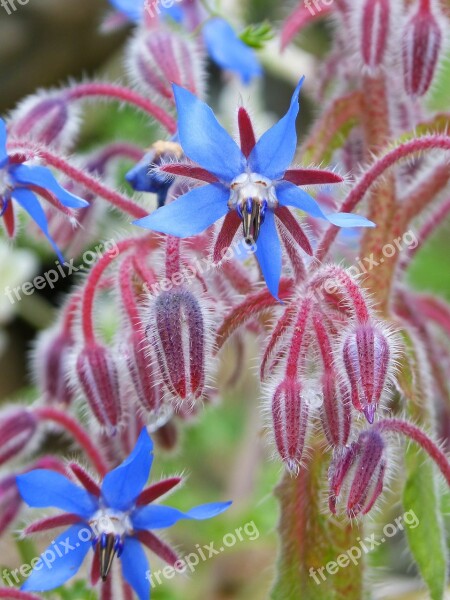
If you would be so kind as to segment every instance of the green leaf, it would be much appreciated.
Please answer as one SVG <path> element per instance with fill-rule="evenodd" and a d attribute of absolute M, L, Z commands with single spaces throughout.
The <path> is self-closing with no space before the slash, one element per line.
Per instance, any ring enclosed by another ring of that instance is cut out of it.
<path fill-rule="evenodd" d="M 403 503 L 405 512 L 414 511 L 419 523 L 414 529 L 406 527 L 406 533 L 410 549 L 422 577 L 429 589 L 432 600 L 443 600 L 446 582 L 446 568 L 447 558 L 446 554 L 445 533 L 441 511 L 441 504 L 439 495 L 436 469 L 424 452 L 411 445 L 406 450 L 406 466 L 408 475 L 403 495 Z"/>
<path fill-rule="evenodd" d="M 272 28 L 272 26 L 267 20 L 262 23 L 257 25 L 251 25 L 246 28 L 239 36 L 242 41 L 247 45 L 253 48 L 258 49 L 263 48 L 267 41 L 273 39 L 274 35 Z"/>

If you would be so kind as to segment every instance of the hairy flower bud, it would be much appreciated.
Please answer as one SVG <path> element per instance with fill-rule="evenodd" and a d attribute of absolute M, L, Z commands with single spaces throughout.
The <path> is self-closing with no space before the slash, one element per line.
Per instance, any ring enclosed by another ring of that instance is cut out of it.
<path fill-rule="evenodd" d="M 329 372 L 324 372 L 322 379 L 323 403 L 321 409 L 321 420 L 323 429 L 330 445 L 334 447 L 346 445 L 349 437 L 351 426 L 351 412 L 350 395 L 349 391 L 344 383 L 338 383 L 334 374 Z"/>
<path fill-rule="evenodd" d="M 34 373 L 40 390 L 45 401 L 49 403 L 59 403 L 65 405 L 69 405 L 73 398 L 73 391 L 68 382 L 66 366 L 68 358 L 73 346 L 73 339 L 69 332 L 62 331 L 58 328 L 43 332 L 39 337 L 34 352 Z"/>
<path fill-rule="evenodd" d="M 345 503 L 347 516 L 354 517 L 361 513 L 366 514 L 370 511 L 382 491 L 386 467 L 385 450 L 385 444 L 380 434 L 374 428 L 361 433 L 356 441 L 346 448 L 335 453 L 329 468 L 329 506 L 332 513 L 336 514 L 337 501 L 342 497 L 342 503 Z"/>
<path fill-rule="evenodd" d="M 358 411 L 363 412 L 369 423 L 373 423 L 375 412 L 385 386 L 389 369 L 392 361 L 392 354 L 387 336 L 376 325 L 370 323 L 360 324 L 345 338 L 343 346 L 343 361 L 350 385 L 352 403 Z"/>
<path fill-rule="evenodd" d="M 78 132 L 80 119 L 77 108 L 66 102 L 62 93 L 58 92 L 45 92 L 31 95 L 24 99 L 10 115 L 9 130 L 11 136 L 21 138 L 30 138 L 34 141 L 62 149 L 70 148 Z"/>
<path fill-rule="evenodd" d="M 20 509 L 22 502 L 16 483 L 16 479 L 14 475 L 10 475 L 0 480 L 0 535 L 2 535 L 7 528 L 13 523 Z"/>
<path fill-rule="evenodd" d="M 154 368 L 152 364 L 152 360 L 146 348 L 146 342 L 144 334 L 139 330 L 132 333 L 127 345 L 126 362 L 132 385 L 136 395 L 136 399 L 146 411 L 157 415 L 162 407 L 163 403 L 163 392 L 160 385 L 155 380 Z"/>
<path fill-rule="evenodd" d="M 431 12 L 429 2 L 424 1 L 420 3 L 418 10 L 407 23 L 403 35 L 402 47 L 403 59 L 404 83 L 405 90 L 409 96 L 422 96 L 428 91 L 435 73 L 442 41 L 442 34 L 440 26 L 437 20 Z"/>
<path fill-rule="evenodd" d="M 297 380 L 287 377 L 278 385 L 273 395 L 271 408 L 273 429 L 276 446 L 279 454 L 289 471 L 297 474 L 304 450 L 308 422 L 309 406 L 302 396 L 302 389 L 300 384 Z"/>
<path fill-rule="evenodd" d="M 171 83 L 175 83 L 190 90 L 197 95 L 201 95 L 203 88 L 201 63 L 198 50 L 191 42 L 167 29 L 161 27 L 157 29 L 138 29 L 136 35 L 129 45 L 127 53 L 127 64 L 136 84 L 144 93 L 148 94 L 158 102 L 168 102 L 173 103 L 173 97 Z"/>
<path fill-rule="evenodd" d="M 23 408 L 12 408 L 4 411 L 0 416 L 0 438 L 1 442 L 0 453 L 0 466 L 19 455 L 28 445 L 32 440 L 37 428 L 38 422 L 33 412 L 27 410 Z"/>
<path fill-rule="evenodd" d="M 208 353 L 206 314 L 196 298 L 190 291 L 183 288 L 159 293 L 152 304 L 152 315 L 147 331 L 147 336 L 156 353 L 160 374 L 165 385 L 176 398 L 191 402 L 201 397 L 204 392 L 205 380 L 206 360 L 211 358 Z"/>
<path fill-rule="evenodd" d="M 93 342 L 86 345 L 79 353 L 76 360 L 76 382 L 86 397 L 90 407 L 98 422 L 108 430 L 114 431 L 122 418 L 122 403 L 120 377 L 115 358 L 106 347 L 98 343 Z"/>
<path fill-rule="evenodd" d="M 372 70 L 378 68 L 383 62 L 387 48 L 390 29 L 391 14 L 390 13 L 390 4 L 391 0 L 364 0 L 362 10 L 361 37 L 360 36 L 361 54 L 365 65 Z"/>

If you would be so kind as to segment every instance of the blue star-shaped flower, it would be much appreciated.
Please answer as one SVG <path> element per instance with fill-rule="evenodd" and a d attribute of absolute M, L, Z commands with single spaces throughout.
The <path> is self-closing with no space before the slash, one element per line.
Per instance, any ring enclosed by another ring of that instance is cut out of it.
<path fill-rule="evenodd" d="M 254 51 L 239 38 L 231 25 L 222 18 L 215 17 L 204 21 L 202 28 L 203 40 L 207 51 L 210 57 L 220 68 L 237 73 L 246 85 L 253 78 L 262 74 L 262 69 Z M 145 0 L 110 0 L 111 5 L 134 23 L 139 23 L 144 19 Z M 175 5 L 169 8 L 157 7 L 163 17 L 168 17 L 182 24 L 185 20 L 185 13 L 182 6 Z"/>
<path fill-rule="evenodd" d="M 134 590 L 140 600 L 148 600 L 150 596 L 149 565 L 142 544 L 156 551 L 164 549 L 165 544 L 149 531 L 169 527 L 181 519 L 203 520 L 216 516 L 228 508 L 231 503 L 212 503 L 196 507 L 185 513 L 171 507 L 153 504 L 144 505 L 171 488 L 162 482 L 143 490 L 151 469 L 153 444 L 145 428 L 141 434 L 132 453 L 121 465 L 106 475 L 100 488 L 85 475 L 82 479 L 86 489 L 81 488 L 59 473 L 47 470 L 36 470 L 17 477 L 17 483 L 20 494 L 28 505 L 38 508 L 54 507 L 65 510 L 68 514 L 48 519 L 48 527 L 35 527 L 35 531 L 60 525 L 64 521 L 72 526 L 58 537 L 40 557 L 53 556 L 53 562 L 42 560 L 22 586 L 25 591 L 42 592 L 57 588 L 76 574 L 92 546 L 95 550 L 94 560 L 99 561 L 99 574 L 105 582 L 116 555 L 120 560 L 124 579 Z"/>
<path fill-rule="evenodd" d="M 0 118 L 0 214 L 3 218 L 8 233 L 12 238 L 15 228 L 14 210 L 11 200 L 14 199 L 33 219 L 47 238 L 57 254 L 60 261 L 64 263 L 64 259 L 56 244 L 49 233 L 46 215 L 37 198 L 36 193 L 50 202 L 57 208 L 65 207 L 74 209 L 88 207 L 88 202 L 70 193 L 60 186 L 49 169 L 41 166 L 30 166 L 11 160 L 8 155 L 6 147 L 7 133 L 4 121 Z"/>
<path fill-rule="evenodd" d="M 185 89 L 174 85 L 174 92 L 178 113 L 178 129 L 179 141 L 186 156 L 195 163 L 169 164 L 158 168 L 159 172 L 190 178 L 208 184 L 197 187 L 146 217 L 134 222 L 138 226 L 183 238 L 198 234 L 215 222 L 225 216 L 219 239 L 230 243 L 242 220 L 245 240 L 250 243 L 257 242 L 256 256 L 269 289 L 276 298 L 282 267 L 281 249 L 275 217 L 307 253 L 312 253 L 309 243 L 294 217 L 286 207 L 291 206 L 341 227 L 373 227 L 374 223 L 361 216 L 348 213 L 325 214 L 315 200 L 298 186 L 341 182 L 343 178 L 332 172 L 314 169 L 288 169 L 298 147 L 295 124 L 299 109 L 299 95 L 303 78 L 294 92 L 289 109 L 284 117 L 264 134 L 257 142 L 248 113 L 241 107 L 238 117 L 241 144 L 240 148 L 217 121 L 211 108 Z"/>

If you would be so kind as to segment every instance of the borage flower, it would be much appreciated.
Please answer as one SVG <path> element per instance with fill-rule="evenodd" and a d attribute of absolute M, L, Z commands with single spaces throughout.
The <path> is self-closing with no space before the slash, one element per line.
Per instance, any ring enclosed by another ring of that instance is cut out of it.
<path fill-rule="evenodd" d="M 70 193 L 60 186 L 49 169 L 42 166 L 30 166 L 9 157 L 6 148 L 7 133 L 4 121 L 0 118 L 0 214 L 3 218 L 7 233 L 11 238 L 15 231 L 15 218 L 12 198 L 27 212 L 40 228 L 56 252 L 61 262 L 65 261 L 49 232 L 46 215 L 37 198 L 36 193 L 48 201 L 56 208 L 65 212 L 64 208 L 74 209 L 88 207 L 88 202 Z"/>
<path fill-rule="evenodd" d="M 62 475 L 50 470 L 36 470 L 17 477 L 17 483 L 20 494 L 28 505 L 38 508 L 54 507 L 67 511 L 62 515 L 45 519 L 27 527 L 25 535 L 65 525 L 71 525 L 49 547 L 41 556 L 40 561 L 22 587 L 24 591 L 44 592 L 58 587 L 74 576 L 81 566 L 90 548 L 95 548 L 91 579 L 94 585 L 101 578 L 106 581 L 116 555 L 120 560 L 124 579 L 134 590 L 140 600 L 148 600 L 150 596 L 150 579 L 149 565 L 142 544 L 173 565 L 178 560 L 174 551 L 150 531 L 171 526 L 181 519 L 204 520 L 220 514 L 230 506 L 230 502 L 208 504 L 196 507 L 185 513 L 171 507 L 149 503 L 167 492 L 181 482 L 180 477 L 164 480 L 145 489 L 152 463 L 153 442 L 144 428 L 131 455 L 118 467 L 106 475 L 100 488 L 79 465 L 71 467 L 85 489 L 76 485 Z M 48 556 L 54 557 L 53 561 L 48 561 Z"/>
<path fill-rule="evenodd" d="M 240 39 L 233 28 L 224 18 L 214 17 L 205 20 L 200 27 L 204 45 L 209 56 L 220 68 L 231 71 L 239 75 L 244 83 L 248 84 L 253 78 L 262 75 L 262 69 L 254 51 Z M 191 30 L 190 21 L 188 10 L 196 13 L 202 9 L 193 5 L 187 7 L 179 6 L 165 7 L 157 5 L 147 8 L 145 0 L 110 0 L 110 4 L 128 20 L 137 24 L 145 20 L 146 12 L 149 20 L 157 19 L 158 17 L 169 18 L 175 21 Z M 198 21 L 198 15 L 195 16 L 194 22 Z"/>
<path fill-rule="evenodd" d="M 249 115 L 244 108 L 239 108 L 238 119 L 241 148 L 217 121 L 211 108 L 185 89 L 174 85 L 174 92 L 178 113 L 178 131 L 180 144 L 186 156 L 195 163 L 168 164 L 158 168 L 159 172 L 196 180 L 207 184 L 192 190 L 146 217 L 134 222 L 139 226 L 182 238 L 196 235 L 221 218 L 225 217 L 218 239 L 231 242 L 242 220 L 245 240 L 249 243 L 257 242 L 256 256 L 269 289 L 273 295 L 277 296 L 282 266 L 281 248 L 276 223 L 277 218 L 306 252 L 312 253 L 308 240 L 287 206 L 292 206 L 340 227 L 371 227 L 375 224 L 361 216 L 348 213 L 325 214 L 315 200 L 298 186 L 342 182 L 342 178 L 334 172 L 315 169 L 289 169 L 297 148 L 297 140 L 295 124 L 299 109 L 299 94 L 304 78 L 301 79 L 293 95 L 289 109 L 284 117 L 264 134 L 257 142 Z"/>

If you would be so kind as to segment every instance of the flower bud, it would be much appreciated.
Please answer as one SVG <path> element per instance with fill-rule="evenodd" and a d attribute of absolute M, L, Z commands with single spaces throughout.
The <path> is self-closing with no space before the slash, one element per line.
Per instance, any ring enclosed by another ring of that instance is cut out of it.
<path fill-rule="evenodd" d="M 369 322 L 365 324 L 360 324 L 345 338 L 343 348 L 343 359 L 350 385 L 352 403 L 358 411 L 363 412 L 368 422 L 373 424 L 375 412 L 383 391 L 392 359 L 390 347 L 386 335 L 376 326 Z"/>
<path fill-rule="evenodd" d="M 430 9 L 429 2 L 421 1 L 418 12 L 407 22 L 403 35 L 402 48 L 405 92 L 411 96 L 422 96 L 428 91 L 435 73 L 442 41 L 442 34 L 440 26 Z"/>
<path fill-rule="evenodd" d="M 186 400 L 190 402 L 202 396 L 205 386 L 205 378 L 206 358 L 211 359 L 208 354 L 207 331 L 204 311 L 196 298 L 189 290 L 180 288 L 160 293 L 153 302 L 152 309 L 152 316 L 146 334 L 156 353 L 160 374 L 165 385 L 174 396 L 181 400 Z"/>
<path fill-rule="evenodd" d="M 13 523 L 19 512 L 22 502 L 16 483 L 16 479 L 14 475 L 10 475 L 0 480 L 0 536 L 4 533 L 7 528 Z"/>
<path fill-rule="evenodd" d="M 323 429 L 330 445 L 334 447 L 346 445 L 349 437 L 351 426 L 351 408 L 349 391 L 344 383 L 338 383 L 333 373 L 328 372 L 324 372 L 322 379 L 323 403 L 321 409 L 321 420 Z"/>
<path fill-rule="evenodd" d="M 24 99 L 10 115 L 9 132 L 12 137 L 25 138 L 30 138 L 34 141 L 61 149 L 67 149 L 71 146 L 77 135 L 80 121 L 78 109 L 64 100 L 63 94 L 56 92 L 46 92 L 31 95 Z"/>
<path fill-rule="evenodd" d="M 391 0 L 364 0 L 362 7 L 362 16 L 360 44 L 361 44 L 361 55 L 366 66 L 373 70 L 377 69 L 383 62 L 387 48 L 390 29 L 391 14 L 390 13 L 390 4 Z"/>
<path fill-rule="evenodd" d="M 163 402 L 163 392 L 159 384 L 155 380 L 154 368 L 150 357 L 148 351 L 145 347 L 146 341 L 144 335 L 139 331 L 135 331 L 131 336 L 127 345 L 126 362 L 132 385 L 136 395 L 136 399 L 146 411 L 157 414 L 161 409 Z"/>
<path fill-rule="evenodd" d="M 119 373 L 115 359 L 111 352 L 104 346 L 95 342 L 91 342 L 82 349 L 76 358 L 76 382 L 86 397 L 91 409 L 99 423 L 109 431 L 115 431 L 122 417 L 122 400 Z"/>
<path fill-rule="evenodd" d="M 19 455 L 28 445 L 32 440 L 37 428 L 38 422 L 33 412 L 27 410 L 22 408 L 12 408 L 4 411 L 0 416 L 0 438 L 1 442 L 0 453 L 0 466 Z"/>
<path fill-rule="evenodd" d="M 329 468 L 329 506 L 332 513 L 336 514 L 336 506 L 339 499 L 346 505 L 346 512 L 349 517 L 354 517 L 360 514 L 366 514 L 370 511 L 383 489 L 384 476 L 386 468 L 385 445 L 381 436 L 374 428 L 361 433 L 356 441 L 346 448 L 335 453 Z"/>
<path fill-rule="evenodd" d="M 193 93 L 201 96 L 203 91 L 202 70 L 199 52 L 195 45 L 182 36 L 176 34 L 167 28 L 160 27 L 156 29 L 139 29 L 127 49 L 127 65 L 136 84 L 144 93 L 155 99 L 158 103 L 169 102 L 173 104 L 172 82 L 188 89 Z"/>
<path fill-rule="evenodd" d="M 279 454 L 289 471 L 295 474 L 298 472 L 303 454 L 308 423 L 309 405 L 302 396 L 302 391 L 300 383 L 292 378 L 285 378 L 277 387 L 272 399 L 272 419 L 275 442 Z"/>
<path fill-rule="evenodd" d="M 73 398 L 73 391 L 70 386 L 67 377 L 66 366 L 68 357 L 72 349 L 73 341 L 71 334 L 68 332 L 62 331 L 58 328 L 43 332 L 39 337 L 34 353 L 34 370 L 39 388 L 46 403 L 59 403 L 68 406 L 71 402 Z"/>

